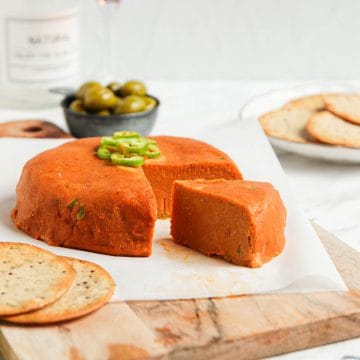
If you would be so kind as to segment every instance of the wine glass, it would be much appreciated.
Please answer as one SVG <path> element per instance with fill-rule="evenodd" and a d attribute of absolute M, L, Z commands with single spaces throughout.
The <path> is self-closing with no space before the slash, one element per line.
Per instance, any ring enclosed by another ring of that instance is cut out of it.
<path fill-rule="evenodd" d="M 101 14 L 104 32 L 107 40 L 103 43 L 105 55 L 104 70 L 104 81 L 108 82 L 112 81 L 115 73 L 115 67 L 117 63 L 116 58 L 114 51 L 116 45 L 114 41 L 115 39 L 115 28 L 117 11 L 118 11 L 121 0 L 96 0 Z"/>

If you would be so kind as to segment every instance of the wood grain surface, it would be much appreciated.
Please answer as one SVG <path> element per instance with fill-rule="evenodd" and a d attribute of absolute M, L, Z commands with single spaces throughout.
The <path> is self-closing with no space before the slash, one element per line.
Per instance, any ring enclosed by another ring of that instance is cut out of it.
<path fill-rule="evenodd" d="M 43 360 L 44 359 L 99 360 L 163 358 L 170 359 L 255 359 L 343 340 L 360 336 L 360 254 L 320 228 L 315 226 L 319 236 L 349 288 L 349 292 L 240 296 L 235 297 L 169 301 L 154 301 L 110 303 L 92 315 L 71 322 L 45 327 L 22 327 L 0 323 L 0 349 L 5 359 Z"/>
<path fill-rule="evenodd" d="M 71 138 L 72 136 L 53 123 L 45 120 L 35 119 L 23 119 L 21 120 L 13 120 L 5 122 L 0 122 L 0 137 L 21 138 Z"/>

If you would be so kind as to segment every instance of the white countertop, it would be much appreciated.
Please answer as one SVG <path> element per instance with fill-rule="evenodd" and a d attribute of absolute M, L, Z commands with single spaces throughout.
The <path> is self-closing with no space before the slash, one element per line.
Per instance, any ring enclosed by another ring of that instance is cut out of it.
<path fill-rule="evenodd" d="M 331 163 L 310 159 L 287 153 L 280 153 L 279 159 L 288 177 L 298 201 L 308 218 L 313 220 L 323 227 L 360 252 L 360 166 Z M 151 93 L 159 97 L 161 101 L 161 106 L 158 121 L 153 133 L 188 135 L 186 129 L 199 129 L 223 122 L 237 119 L 240 107 L 252 96 L 271 89 L 293 84 L 269 82 L 246 82 L 153 82 L 148 84 Z M 280 359 L 340 359 L 344 356 L 349 355 L 360 357 L 360 338 L 276 357 Z M 20 111 L 5 109 L 0 110 L 0 122 L 13 119 L 28 118 L 41 118 L 50 120 L 62 127 L 66 128 L 60 108 L 53 109 Z"/>

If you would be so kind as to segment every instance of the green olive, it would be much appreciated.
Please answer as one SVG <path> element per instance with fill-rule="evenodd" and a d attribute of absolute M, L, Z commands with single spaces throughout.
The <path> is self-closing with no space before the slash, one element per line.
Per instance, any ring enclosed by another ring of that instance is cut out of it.
<path fill-rule="evenodd" d="M 124 101 L 124 99 L 122 98 L 117 98 L 117 102 L 115 108 L 113 109 L 113 113 L 116 114 L 121 114 L 122 112 L 122 108 Z"/>
<path fill-rule="evenodd" d="M 86 92 L 89 89 L 93 87 L 101 88 L 102 86 L 99 82 L 93 81 L 89 81 L 84 83 L 83 83 L 79 88 L 76 93 L 76 97 L 83 100 Z"/>
<path fill-rule="evenodd" d="M 76 99 L 78 100 L 73 100 L 69 106 L 72 111 L 80 113 L 86 113 L 82 100 Z"/>
<path fill-rule="evenodd" d="M 89 111 L 96 112 L 103 110 L 106 110 L 115 106 L 117 101 L 116 97 L 111 90 L 102 87 L 100 88 L 96 87 L 92 87 L 86 91 L 84 98 L 85 109 Z"/>
<path fill-rule="evenodd" d="M 97 111 L 96 115 L 105 116 L 109 116 L 111 114 L 109 110 L 102 110 L 98 112 Z"/>
<path fill-rule="evenodd" d="M 120 89 L 122 85 L 118 82 L 110 82 L 107 86 L 107 88 L 111 90 L 114 94 L 118 94 Z"/>
<path fill-rule="evenodd" d="M 112 112 L 115 113 L 117 108 L 123 103 L 123 98 L 117 97 L 116 95 L 115 99 L 116 97 L 116 100 L 114 104 L 111 108 Z"/>
<path fill-rule="evenodd" d="M 144 96 L 143 98 L 145 102 L 145 110 L 149 110 L 155 107 L 157 103 L 156 104 L 156 100 L 148 96 Z"/>
<path fill-rule="evenodd" d="M 128 81 L 124 83 L 121 87 L 119 91 L 119 94 L 124 97 L 131 95 L 135 95 L 142 96 L 146 95 L 147 90 L 145 85 L 143 82 L 132 80 L 133 81 Z"/>
<path fill-rule="evenodd" d="M 123 113 L 131 113 L 144 111 L 146 106 L 144 98 L 140 96 L 135 95 L 132 95 L 125 97 L 122 102 L 123 103 L 119 103 L 118 107 L 116 109 L 116 113 L 120 114 Z"/>

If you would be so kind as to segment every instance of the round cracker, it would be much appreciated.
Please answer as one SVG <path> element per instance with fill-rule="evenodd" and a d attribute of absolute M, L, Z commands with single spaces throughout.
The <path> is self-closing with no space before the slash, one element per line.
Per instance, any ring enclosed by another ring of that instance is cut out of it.
<path fill-rule="evenodd" d="M 108 272 L 101 267 L 93 263 L 82 260 L 72 258 L 64 257 L 72 266 L 76 272 L 76 276 L 72 285 L 68 291 L 60 298 L 55 302 L 37 311 L 16 316 L 7 317 L 3 319 L 13 323 L 30 324 L 43 324 L 52 323 L 69 320 L 91 313 L 109 301 L 114 291 L 115 287 L 114 281 Z"/>
<path fill-rule="evenodd" d="M 288 101 L 287 103 L 283 105 L 283 109 L 296 109 L 294 108 L 301 109 L 316 112 L 324 109 L 325 105 L 325 99 L 327 95 L 328 94 L 314 94 L 316 95 L 311 95 L 305 96 Z"/>
<path fill-rule="evenodd" d="M 327 96 L 325 100 L 325 106 L 326 110 L 330 111 L 335 115 L 355 124 L 360 125 L 360 94 L 347 94 L 339 95 L 335 95 Z"/>
<path fill-rule="evenodd" d="M 309 120 L 306 129 L 313 137 L 322 142 L 329 144 L 349 147 L 360 148 L 360 126 L 351 123 L 342 119 L 327 111 L 323 111 L 313 115 Z"/>
<path fill-rule="evenodd" d="M 0 242 L 0 316 L 19 314 L 39 309 L 55 301 L 69 289 L 75 276 L 75 272 L 71 265 L 66 261 L 49 252 L 38 247 L 22 243 Z"/>
<path fill-rule="evenodd" d="M 309 118 L 314 112 L 310 110 L 299 108 L 284 108 L 267 113 L 261 116 L 259 120 L 266 134 L 269 136 L 294 142 L 303 143 L 312 142 L 313 140 L 305 130 L 306 125 Z"/>

